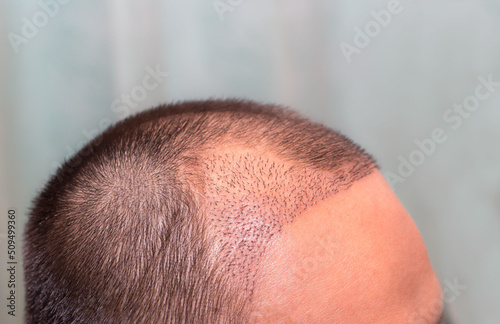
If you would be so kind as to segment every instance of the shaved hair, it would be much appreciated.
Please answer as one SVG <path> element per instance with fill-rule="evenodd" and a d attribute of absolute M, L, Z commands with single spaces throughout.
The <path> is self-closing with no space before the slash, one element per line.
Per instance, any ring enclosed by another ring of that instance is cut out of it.
<path fill-rule="evenodd" d="M 58 170 L 34 202 L 25 233 L 26 322 L 31 323 L 247 323 L 252 306 L 253 292 L 266 248 L 273 237 L 308 208 L 324 199 L 350 187 L 352 183 L 373 172 L 376 166 L 372 158 L 349 139 L 286 108 L 238 100 L 212 100 L 187 102 L 161 106 L 119 122 L 92 141 Z"/>

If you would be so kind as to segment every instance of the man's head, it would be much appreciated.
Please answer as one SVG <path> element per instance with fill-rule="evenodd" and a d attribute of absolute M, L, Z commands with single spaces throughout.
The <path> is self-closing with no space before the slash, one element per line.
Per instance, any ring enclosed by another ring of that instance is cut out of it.
<path fill-rule="evenodd" d="M 26 231 L 25 260 L 28 322 L 38 322 L 231 323 L 291 321 L 313 323 L 388 323 L 408 321 L 440 297 L 439 288 L 417 229 L 382 178 L 370 156 L 345 137 L 283 108 L 244 101 L 205 101 L 163 106 L 120 122 L 92 142 L 59 170 L 36 200 Z M 427 311 L 426 320 L 437 322 Z"/>

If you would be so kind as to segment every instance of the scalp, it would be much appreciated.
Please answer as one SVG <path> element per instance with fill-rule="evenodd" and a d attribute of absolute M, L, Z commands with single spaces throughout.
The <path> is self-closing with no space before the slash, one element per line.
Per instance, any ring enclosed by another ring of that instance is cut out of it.
<path fill-rule="evenodd" d="M 36 200 L 26 230 L 25 258 L 28 322 L 180 322 L 245 322 L 245 305 L 251 298 L 261 258 L 273 236 L 310 206 L 343 189 L 373 171 L 375 164 L 369 155 L 345 137 L 321 125 L 313 123 L 284 108 L 245 101 L 220 101 L 188 102 L 160 107 L 125 120 L 106 131 L 60 168 Z"/>

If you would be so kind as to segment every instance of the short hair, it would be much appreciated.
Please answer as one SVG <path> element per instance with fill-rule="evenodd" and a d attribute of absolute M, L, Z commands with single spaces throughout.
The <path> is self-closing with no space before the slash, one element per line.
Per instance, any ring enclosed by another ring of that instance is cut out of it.
<path fill-rule="evenodd" d="M 356 181 L 371 173 L 376 167 L 373 159 L 357 145 L 339 133 L 313 122 L 286 108 L 240 100 L 209 100 L 184 102 L 160 106 L 117 123 L 91 142 L 58 170 L 35 200 L 25 232 L 26 322 L 31 323 L 107 323 L 124 322 L 147 323 L 244 323 L 248 321 L 261 258 L 271 238 L 308 207 L 350 186 Z"/>

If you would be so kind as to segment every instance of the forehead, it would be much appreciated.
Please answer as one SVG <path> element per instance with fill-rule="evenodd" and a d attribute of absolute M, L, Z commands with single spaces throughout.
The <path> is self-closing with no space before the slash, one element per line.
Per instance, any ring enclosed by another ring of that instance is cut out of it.
<path fill-rule="evenodd" d="M 307 210 L 292 224 L 286 226 L 267 251 L 255 300 L 257 308 L 282 309 L 287 316 L 307 321 L 322 322 L 356 323 L 367 322 L 374 323 L 411 322 L 415 314 L 425 313 L 430 323 L 437 323 L 440 314 L 434 305 L 441 302 L 440 288 L 429 261 L 425 247 L 416 227 L 379 172 L 374 173 L 354 183 L 351 188 L 324 200 Z"/>

